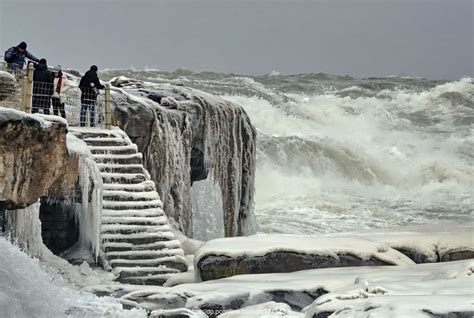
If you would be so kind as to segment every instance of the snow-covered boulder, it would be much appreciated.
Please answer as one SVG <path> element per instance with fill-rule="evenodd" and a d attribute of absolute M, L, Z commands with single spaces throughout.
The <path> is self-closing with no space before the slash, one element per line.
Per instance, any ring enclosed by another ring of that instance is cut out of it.
<path fill-rule="evenodd" d="M 415 266 L 405 270 L 399 269 L 393 272 L 377 273 L 368 272 L 364 275 L 358 276 L 353 285 L 346 286 L 337 289 L 316 299 L 313 304 L 305 308 L 306 318 L 338 317 L 470 317 L 474 314 L 473 297 L 474 275 L 473 277 L 474 263 L 472 260 L 447 263 L 429 264 Z"/>
<path fill-rule="evenodd" d="M 69 155 L 66 144 L 67 123 L 59 117 L 53 116 L 30 115 L 16 110 L 0 107 L 0 208 L 9 209 L 23 208 L 32 204 L 40 197 L 44 195 L 60 198 L 71 196 L 78 176 L 78 157 L 74 155 Z"/>
<path fill-rule="evenodd" d="M 223 228 L 214 230 L 222 236 L 236 236 L 252 234 L 256 232 L 255 220 L 253 211 L 256 156 L 256 131 L 242 107 L 212 95 L 193 89 L 177 85 L 148 83 L 123 77 L 118 77 L 111 80 L 112 88 L 112 110 L 113 124 L 123 129 L 143 154 L 145 167 L 156 184 L 167 215 L 172 217 L 182 232 L 189 237 L 196 237 L 194 231 L 200 231 L 193 226 L 193 216 L 201 206 L 193 203 L 192 190 L 193 183 L 207 181 L 216 186 L 210 190 L 209 197 L 217 196 L 221 206 L 217 209 L 208 209 L 201 214 L 215 213 L 223 220 L 218 224 Z"/>
<path fill-rule="evenodd" d="M 289 273 L 239 275 L 222 279 L 199 283 L 178 285 L 170 288 L 160 287 L 145 287 L 125 285 L 117 286 L 110 286 L 106 289 L 102 286 L 87 288 L 91 291 L 124 295 L 121 301 L 152 311 L 158 309 L 176 309 L 180 308 L 199 309 L 213 317 L 220 313 L 243 308 L 252 310 L 254 305 L 272 302 L 288 304 L 293 311 L 300 312 L 305 308 L 306 316 L 311 318 L 317 307 L 330 310 L 324 306 L 323 300 L 333 299 L 330 304 L 335 304 L 339 294 L 348 299 L 357 298 L 362 301 L 368 301 L 362 295 L 373 297 L 388 295 L 404 297 L 418 295 L 462 295 L 468 288 L 472 289 L 473 269 L 473 260 L 466 260 L 446 263 L 415 264 L 404 266 L 383 266 L 332 268 L 307 270 Z M 449 308 L 449 297 L 445 297 L 444 307 Z M 260 315 L 254 315 L 250 317 L 260 317 Z M 379 317 L 388 317 L 387 314 Z"/>
<path fill-rule="evenodd" d="M 354 266 L 399 265 L 415 264 L 409 258 L 385 244 L 374 242 L 361 238 L 347 238 L 312 236 L 288 235 L 256 235 L 248 237 L 218 239 L 209 241 L 200 248 L 196 253 L 194 262 L 198 281 L 206 281 L 243 274 L 276 273 L 290 272 L 308 269 Z"/>
<path fill-rule="evenodd" d="M 343 237 L 350 239 L 353 237 L 367 239 L 376 242 L 384 243 L 404 254 L 417 263 L 443 262 L 474 258 L 474 226 L 469 225 L 461 226 L 457 225 L 451 226 L 421 226 L 398 229 L 371 230 L 364 232 L 357 232 L 326 235 L 329 237 Z"/>

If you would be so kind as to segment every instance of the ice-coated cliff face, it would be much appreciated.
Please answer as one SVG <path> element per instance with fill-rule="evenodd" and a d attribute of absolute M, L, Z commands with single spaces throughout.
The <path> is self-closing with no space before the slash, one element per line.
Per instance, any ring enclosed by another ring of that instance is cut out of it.
<path fill-rule="evenodd" d="M 255 220 L 253 210 L 256 155 L 256 131 L 242 107 L 209 94 L 190 88 L 168 84 L 154 84 L 121 77 L 112 80 L 113 90 L 113 123 L 124 129 L 143 154 L 146 168 L 157 185 L 166 213 L 174 219 L 187 236 L 205 239 L 227 236 L 235 236 L 253 234 L 256 230 Z M 208 205 L 196 202 L 198 198 L 202 201 L 206 196 L 213 204 Z M 200 218 L 199 223 L 194 222 L 197 214 Z M 220 218 L 223 222 L 216 222 Z"/>

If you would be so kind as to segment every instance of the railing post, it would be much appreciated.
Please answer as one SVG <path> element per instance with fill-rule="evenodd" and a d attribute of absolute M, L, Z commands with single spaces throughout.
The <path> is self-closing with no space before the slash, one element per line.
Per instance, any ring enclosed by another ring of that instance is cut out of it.
<path fill-rule="evenodd" d="M 27 69 L 27 75 L 24 79 L 22 83 L 22 95 L 23 111 L 27 113 L 31 112 L 32 95 L 33 81 L 33 64 L 29 62 Z"/>
<path fill-rule="evenodd" d="M 105 85 L 105 128 L 107 129 L 111 129 L 111 103 L 110 84 L 108 83 L 106 84 Z"/>

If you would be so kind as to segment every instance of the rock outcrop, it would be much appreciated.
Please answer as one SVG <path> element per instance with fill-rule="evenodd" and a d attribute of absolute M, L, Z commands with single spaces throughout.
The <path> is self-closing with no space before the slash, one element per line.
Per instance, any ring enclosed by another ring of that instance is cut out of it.
<path fill-rule="evenodd" d="M 228 238 L 209 241 L 197 251 L 194 261 L 197 281 L 206 281 L 244 274 L 283 273 L 309 269 L 358 266 L 395 265 L 415 264 L 409 258 L 384 244 L 378 243 L 363 239 L 328 238 L 313 236 L 281 235 L 258 235 L 242 238 Z"/>
<path fill-rule="evenodd" d="M 193 237 L 193 206 L 191 196 L 191 187 L 193 183 L 203 180 L 210 180 L 219 186 L 222 205 L 222 214 L 225 236 L 235 236 L 252 234 L 256 231 L 253 211 L 256 150 L 256 131 L 242 107 L 205 93 L 185 87 L 166 84 L 152 84 L 120 77 L 112 80 L 113 90 L 113 124 L 125 130 L 140 152 L 144 153 L 144 163 L 159 191 L 167 215 L 175 220 L 179 228 L 189 237 Z M 206 211 L 211 214 L 216 211 Z"/>
<path fill-rule="evenodd" d="M 73 192 L 78 173 L 78 157 L 68 153 L 66 142 L 67 124 L 63 121 L 58 121 L 52 118 L 48 122 L 38 115 L 30 115 L 10 109 L 0 108 L 0 209 L 18 209 L 26 207 L 37 201 L 39 197 L 45 196 L 61 198 L 70 196 Z"/>
<path fill-rule="evenodd" d="M 332 237 L 345 238 L 350 241 L 353 237 L 365 239 L 386 244 L 410 258 L 416 263 L 425 263 L 453 261 L 474 258 L 474 236 L 472 235 L 474 227 L 470 225 L 458 226 L 450 226 L 446 225 L 440 229 L 435 229 L 431 226 L 419 226 L 411 229 L 407 228 L 396 230 L 384 229 L 383 231 L 377 230 L 372 230 L 365 232 L 345 233 L 326 235 L 325 237 Z"/>
<path fill-rule="evenodd" d="M 15 95 L 17 91 L 17 83 L 14 76 L 6 72 L 0 71 L 0 103 L 4 103 L 8 101 L 11 101 Z"/>

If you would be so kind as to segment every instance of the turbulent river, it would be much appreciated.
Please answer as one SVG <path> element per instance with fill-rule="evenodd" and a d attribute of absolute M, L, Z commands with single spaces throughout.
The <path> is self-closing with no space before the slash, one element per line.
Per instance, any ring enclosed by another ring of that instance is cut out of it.
<path fill-rule="evenodd" d="M 259 233 L 276 233 L 313 234 L 376 228 L 441 223 L 463 223 L 473 221 L 472 199 L 474 174 L 474 85 L 470 77 L 451 82 L 399 77 L 369 78 L 362 79 L 321 74 L 307 74 L 288 76 L 273 74 L 255 77 L 207 72 L 195 73 L 185 70 L 162 72 L 154 70 L 109 70 L 102 72 L 101 77 L 107 79 L 120 75 L 158 83 L 170 81 L 213 93 L 243 106 L 258 131 L 258 159 L 256 179 L 256 213 Z"/>

